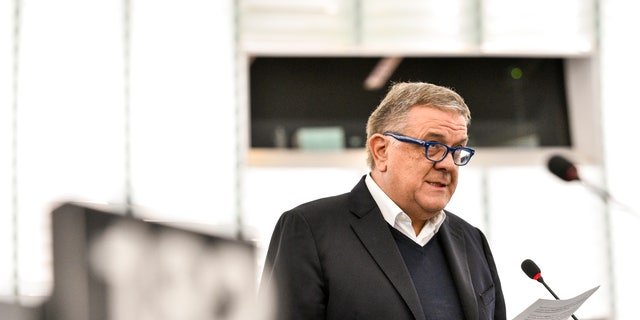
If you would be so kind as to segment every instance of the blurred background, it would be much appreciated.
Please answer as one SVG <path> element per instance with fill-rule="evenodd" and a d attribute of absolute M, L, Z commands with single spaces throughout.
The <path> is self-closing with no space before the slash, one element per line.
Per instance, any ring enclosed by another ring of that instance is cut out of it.
<path fill-rule="evenodd" d="M 619 0 L 393 0 L 218 0 L 28 1 L 14 0 L 0 3 L 0 236 L 0 300 L 34 305 L 48 298 L 53 286 L 50 211 L 64 201 L 120 204 L 133 208 L 133 216 L 196 228 L 224 236 L 251 240 L 257 247 L 256 265 L 260 268 L 272 229 L 280 213 L 302 202 L 349 191 L 367 171 L 364 148 L 364 122 L 392 81 L 427 81 L 454 88 L 466 99 L 472 111 L 471 144 L 477 151 L 472 163 L 461 169 L 459 188 L 448 208 L 483 230 L 488 237 L 501 275 L 510 319 L 539 298 L 553 299 L 543 286 L 525 277 L 519 266 L 524 259 L 532 259 L 541 267 L 545 280 L 561 298 L 573 297 L 600 284 L 600 289 L 575 313 L 579 319 L 637 319 L 638 257 L 640 206 L 635 181 L 640 181 L 640 168 L 634 161 L 640 152 L 633 144 L 640 107 L 637 99 L 640 47 L 634 35 L 640 28 L 640 4 Z M 575 162 L 582 179 L 612 195 L 627 208 L 603 199 L 579 182 L 565 182 L 549 172 L 546 159 L 559 154 Z"/>

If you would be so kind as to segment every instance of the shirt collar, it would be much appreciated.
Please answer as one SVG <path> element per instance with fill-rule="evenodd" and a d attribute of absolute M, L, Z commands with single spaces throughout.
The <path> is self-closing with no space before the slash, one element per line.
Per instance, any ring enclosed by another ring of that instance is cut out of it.
<path fill-rule="evenodd" d="M 411 226 L 411 223 L 408 217 L 396 203 L 390 198 L 386 194 L 377 184 L 368 173 L 365 178 L 365 183 L 381 212 L 386 222 L 416 242 L 422 245 L 426 244 L 438 231 L 440 227 L 444 222 L 446 216 L 442 210 L 438 215 L 426 222 L 420 233 L 416 236 Z"/>
<path fill-rule="evenodd" d="M 402 213 L 402 211 L 384 192 L 377 184 L 369 174 L 367 174 L 365 180 L 366 185 L 381 211 L 382 214 L 385 220 L 388 223 L 393 226 L 396 220 L 396 217 Z"/>

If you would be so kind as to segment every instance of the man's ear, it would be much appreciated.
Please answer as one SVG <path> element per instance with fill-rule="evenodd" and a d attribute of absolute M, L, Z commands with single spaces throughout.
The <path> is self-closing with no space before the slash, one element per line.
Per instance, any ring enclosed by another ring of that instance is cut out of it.
<path fill-rule="evenodd" d="M 376 170 L 382 172 L 386 171 L 387 167 L 388 152 L 389 148 L 390 141 L 381 134 L 375 134 L 371 136 L 368 142 L 372 155 Z"/>

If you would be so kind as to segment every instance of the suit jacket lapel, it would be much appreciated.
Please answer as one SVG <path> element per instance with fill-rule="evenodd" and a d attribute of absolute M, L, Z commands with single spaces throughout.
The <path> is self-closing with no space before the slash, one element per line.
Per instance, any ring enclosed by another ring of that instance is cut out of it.
<path fill-rule="evenodd" d="M 425 319 L 420 301 L 410 275 L 403 261 L 403 259 L 389 230 L 387 224 L 365 185 L 364 180 L 362 180 L 352 191 L 351 199 L 352 211 L 359 219 L 352 223 L 352 227 L 355 232 L 378 265 L 383 271 L 407 304 L 413 314 L 415 319 Z"/>
<path fill-rule="evenodd" d="M 441 238 L 441 243 L 444 251 L 449 263 L 453 279 L 456 285 L 466 320 L 474 320 L 478 319 L 477 309 L 478 310 L 477 301 L 471 278 L 465 246 L 466 240 L 464 234 L 454 225 L 450 224 L 450 219 L 446 219 L 439 231 Z"/>

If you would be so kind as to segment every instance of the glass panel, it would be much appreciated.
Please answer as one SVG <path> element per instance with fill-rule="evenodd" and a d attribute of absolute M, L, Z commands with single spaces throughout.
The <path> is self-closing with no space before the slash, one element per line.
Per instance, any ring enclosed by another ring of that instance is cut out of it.
<path fill-rule="evenodd" d="M 594 0 L 566 0 L 562 1 L 548 0 L 522 0 L 518 1 L 506 0 L 482 0 L 482 47 L 485 52 L 547 52 L 590 53 L 595 49 L 596 27 L 595 10 L 596 6 Z"/>
<path fill-rule="evenodd" d="M 321 0 L 242 0 L 239 4 L 240 13 L 239 28 L 243 45 L 249 47 L 264 45 L 272 49 L 275 44 L 288 47 L 308 47 L 320 49 L 329 45 L 341 45 L 353 43 L 356 37 L 356 33 L 354 20 L 356 15 L 354 10 L 355 6 L 354 1 L 333 0 L 329 1 Z"/>
<path fill-rule="evenodd" d="M 469 49 L 477 47 L 478 35 L 478 27 L 477 0 L 451 0 L 447 1 L 433 0 L 397 0 L 393 1 L 381 0 L 362 0 L 362 41 L 365 46 L 370 49 L 376 48 L 388 50 L 390 46 L 396 50 L 404 48 L 410 50 L 423 50 L 428 49 L 440 51 L 449 51 Z"/>
<path fill-rule="evenodd" d="M 382 57 L 257 57 L 250 66 L 251 147 L 294 147 L 291 136 L 302 127 L 337 126 L 344 128 L 346 148 L 362 148 L 366 139 L 365 126 L 367 118 L 385 94 L 390 83 L 400 81 L 427 81 L 453 88 L 464 97 L 472 112 L 469 147 L 514 147 L 571 146 L 564 79 L 563 59 L 545 58 L 447 58 L 405 57 L 389 74 L 379 87 L 367 89 L 364 83 Z"/>

